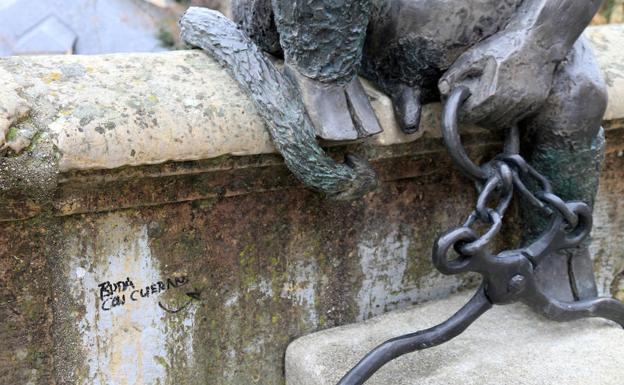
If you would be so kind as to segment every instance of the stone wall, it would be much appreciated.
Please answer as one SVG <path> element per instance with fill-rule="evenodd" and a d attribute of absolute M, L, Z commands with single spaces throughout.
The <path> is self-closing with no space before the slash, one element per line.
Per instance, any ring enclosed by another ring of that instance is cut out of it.
<path fill-rule="evenodd" d="M 397 133 L 388 97 L 368 89 L 386 132 L 381 137 L 328 149 L 336 158 L 348 151 L 370 159 L 383 182 L 378 190 L 357 202 L 331 202 L 301 186 L 283 165 L 250 102 L 217 64 L 197 50 L 156 54 L 12 58 L 0 59 L 0 98 L 3 102 L 0 128 L 7 140 L 0 163 L 1 219 L 0 244 L 0 378 L 11 384 L 177 384 L 282 384 L 284 347 L 293 339 L 316 330 L 353 322 L 447 294 L 475 283 L 474 277 L 445 277 L 434 271 L 428 256 L 436 235 L 460 222 L 474 202 L 473 186 L 455 171 L 439 137 L 439 105 L 426 107 L 422 133 L 408 137 Z M 610 103 L 605 120 L 608 148 L 597 206 L 593 248 L 601 290 L 621 294 L 620 276 L 624 268 L 624 251 L 619 245 L 624 236 L 624 76 L 621 65 L 624 27 L 599 28 L 590 31 L 609 85 Z M 485 159 L 500 149 L 500 135 L 468 127 L 463 137 L 474 159 Z M 504 231 L 517 241 L 514 225 Z"/>

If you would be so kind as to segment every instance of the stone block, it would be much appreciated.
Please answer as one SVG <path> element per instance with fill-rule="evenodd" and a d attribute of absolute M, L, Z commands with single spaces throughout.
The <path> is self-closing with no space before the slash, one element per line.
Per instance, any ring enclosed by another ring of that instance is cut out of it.
<path fill-rule="evenodd" d="M 365 385 L 549 385 L 553 384 L 586 385 L 622 385 L 621 363 L 624 356 L 624 330 L 609 321 L 596 319 L 562 323 L 552 322 L 537 315 L 524 305 L 510 305 L 494 308 L 473 324 L 465 333 L 443 345 L 404 356 L 386 365 L 368 381 Z M 333 385 L 370 350 L 388 339 L 433 326 L 445 320 L 469 300 L 469 293 L 462 293 L 443 300 L 429 302 L 411 309 L 393 312 L 359 323 L 326 330 L 303 337 L 290 344 L 286 354 L 286 385 Z"/>

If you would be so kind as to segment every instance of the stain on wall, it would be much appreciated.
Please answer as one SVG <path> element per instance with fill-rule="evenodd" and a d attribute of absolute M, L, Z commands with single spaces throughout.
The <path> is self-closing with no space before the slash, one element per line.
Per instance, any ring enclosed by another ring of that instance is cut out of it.
<path fill-rule="evenodd" d="M 430 255 L 433 242 L 440 233 L 457 224 L 470 212 L 475 199 L 473 186 L 453 169 L 437 139 L 367 153 L 383 181 L 379 189 L 358 202 L 333 202 L 301 187 L 272 155 L 256 158 L 225 158 L 208 162 L 182 163 L 134 169 L 60 175 L 60 186 L 47 212 L 31 220 L 1 223 L 0 275 L 0 315 L 9 321 L 0 325 L 2 376 L 20 384 L 186 385 L 283 384 L 283 356 L 288 342 L 309 332 L 362 320 L 390 310 L 402 308 L 476 284 L 474 275 L 444 277 L 431 266 Z M 608 292 L 620 284 L 623 267 L 617 241 L 623 237 L 621 209 L 624 131 L 613 128 L 607 131 L 610 145 L 601 184 L 593 248 L 601 287 Z M 496 142 L 466 135 L 475 159 L 497 146 Z M 513 211 L 502 240 L 517 241 L 518 230 Z"/>
<path fill-rule="evenodd" d="M 65 217 L 61 231 L 63 262 L 58 270 L 61 283 L 71 299 L 67 308 L 58 307 L 57 312 L 68 314 L 65 340 L 79 340 L 74 351 L 64 353 L 73 364 L 67 379 L 80 384 L 235 384 L 248 383 L 279 384 L 283 382 L 282 361 L 286 345 L 296 337 L 320 329 L 356 321 L 390 310 L 449 293 L 470 282 L 470 278 L 442 277 L 428 263 L 429 253 L 421 253 L 412 244 L 426 244 L 428 249 L 440 229 L 457 221 L 448 210 L 469 211 L 468 200 L 455 200 L 432 211 L 432 199 L 419 199 L 424 188 L 410 181 L 387 183 L 382 190 L 359 202 L 331 202 L 303 189 L 269 192 L 219 199 L 201 200 L 147 208 Z M 185 284 L 142 297 L 142 289 L 178 277 L 184 277 Z M 420 222 L 426 209 L 439 223 Z"/>

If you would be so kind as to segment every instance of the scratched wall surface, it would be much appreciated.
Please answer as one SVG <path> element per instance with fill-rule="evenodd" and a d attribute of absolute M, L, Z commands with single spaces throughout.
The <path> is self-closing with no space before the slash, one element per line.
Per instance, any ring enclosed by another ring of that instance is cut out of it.
<path fill-rule="evenodd" d="M 384 182 L 376 192 L 357 202 L 332 202 L 297 185 L 289 186 L 288 172 L 283 165 L 234 169 L 241 177 L 238 191 L 232 186 L 226 158 L 203 175 L 192 172 L 194 165 L 184 165 L 185 174 L 177 174 L 162 165 L 160 177 L 144 170 L 145 176 L 117 177 L 115 184 L 97 172 L 90 176 L 72 176 L 58 192 L 56 216 L 2 224 L 1 277 L 1 322 L 0 377 L 0 383 L 41 384 L 95 384 L 118 385 L 283 384 L 283 355 L 289 341 L 313 331 L 356 321 L 432 298 L 442 297 L 459 288 L 474 285 L 474 277 L 445 277 L 435 272 L 430 262 L 430 247 L 437 234 L 457 224 L 474 199 L 472 186 L 452 169 L 447 155 L 437 152 L 375 160 L 374 164 Z M 624 239 L 623 210 L 624 130 L 607 130 L 610 146 L 601 185 L 593 247 L 601 290 L 622 296 L 623 253 L 618 240 Z M 282 187 L 259 189 L 253 176 L 263 179 L 272 177 L 282 182 Z M 111 209 L 111 201 L 128 208 Z M 506 228 L 507 235 L 513 235 L 517 229 Z M 208 180 L 224 187 L 209 187 Z M 419 145 L 409 145 L 404 150 L 413 150 Z M 154 184 L 162 185 L 155 194 Z M 399 146 L 391 150 L 401 154 Z"/>
<path fill-rule="evenodd" d="M 58 352 L 64 362 L 74 363 L 62 371 L 62 383 L 83 384 L 280 384 L 283 380 L 282 360 L 285 348 L 292 339 L 318 329 L 353 322 L 430 298 L 443 296 L 470 282 L 470 277 L 442 277 L 429 266 L 429 249 L 436 234 L 456 221 L 454 210 L 469 211 L 459 196 L 442 205 L 434 204 L 433 184 L 421 186 L 413 181 L 391 183 L 364 201 L 352 203 L 332 203 L 304 190 L 269 192 L 222 199 L 201 200 L 142 209 L 68 217 L 60 228 L 62 243 L 59 261 L 55 266 L 58 288 L 68 294 L 65 303 L 58 305 L 57 312 L 66 315 L 64 332 L 56 337 L 59 346 L 66 340 L 77 341 L 74 348 Z M 182 284 L 176 287 L 176 277 Z"/>
<path fill-rule="evenodd" d="M 597 273 L 597 281 L 599 290 L 602 294 L 615 296 L 620 300 L 624 301 L 624 203 L 624 195 L 624 142 L 623 137 L 612 132 L 612 136 L 606 136 L 610 142 L 610 150 L 607 154 L 605 163 L 603 167 L 599 191 L 594 213 L 595 217 L 594 228 L 592 234 L 591 252 L 595 262 L 595 269 Z"/>
<path fill-rule="evenodd" d="M 0 244 L 4 246 L 0 250 L 0 384 L 54 384 L 52 330 L 52 300 L 54 289 L 48 272 L 49 267 L 45 254 L 50 233 L 46 221 L 37 220 L 28 222 L 4 223 L 0 228 Z"/>

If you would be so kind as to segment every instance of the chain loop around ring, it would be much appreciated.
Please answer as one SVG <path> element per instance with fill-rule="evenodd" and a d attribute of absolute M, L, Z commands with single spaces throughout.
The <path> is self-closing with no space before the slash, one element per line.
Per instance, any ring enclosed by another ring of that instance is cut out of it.
<path fill-rule="evenodd" d="M 495 210 L 503 217 L 510 204 L 513 197 L 513 176 L 512 171 L 509 166 L 502 162 L 495 161 L 489 168 L 493 169 L 493 174 L 483 187 L 477 201 L 475 212 L 479 220 L 485 223 L 491 223 L 491 219 L 488 210 L 487 204 L 497 193 L 499 200 Z"/>
<path fill-rule="evenodd" d="M 541 185 L 541 190 L 547 192 L 552 193 L 552 186 L 548 179 L 541 174 L 534 168 L 530 165 L 526 161 L 523 157 L 518 154 L 513 154 L 515 155 L 501 156 L 500 159 L 505 162 L 511 166 L 514 166 L 518 170 L 520 174 L 530 177 L 536 181 Z"/>
<path fill-rule="evenodd" d="M 500 177 L 495 173 L 486 183 L 483 188 L 478 198 L 475 211 L 480 221 L 487 223 L 491 223 L 491 219 L 488 211 L 489 209 L 487 206 L 488 201 L 489 201 L 499 188 L 501 182 Z"/>
<path fill-rule="evenodd" d="M 435 267 L 443 274 L 455 274 L 465 272 L 469 270 L 471 262 L 471 256 L 459 253 L 458 257 L 454 259 L 449 259 L 449 253 L 453 248 L 456 252 L 460 245 L 467 242 L 471 242 L 478 239 L 477 234 L 471 229 L 467 227 L 460 227 L 449 231 L 438 238 L 435 243 L 432 253 L 432 261 Z"/>
<path fill-rule="evenodd" d="M 546 216 L 552 216 L 552 210 L 543 202 L 539 199 L 527 188 L 517 171 L 513 170 L 512 172 L 513 176 L 513 184 L 516 189 L 530 204 L 534 206 L 539 210 Z"/>
<path fill-rule="evenodd" d="M 579 222 L 578 215 L 572 211 L 568 205 L 558 196 L 552 193 L 551 193 L 541 191 L 535 194 L 537 198 L 544 202 L 556 210 L 564 219 L 567 223 L 569 227 L 573 229 L 577 227 Z"/>
<path fill-rule="evenodd" d="M 487 232 L 477 239 L 471 242 L 458 245 L 457 251 L 462 255 L 472 256 L 485 250 L 485 249 L 499 233 L 502 227 L 502 217 L 496 210 L 488 209 L 488 213 L 491 225 Z"/>

